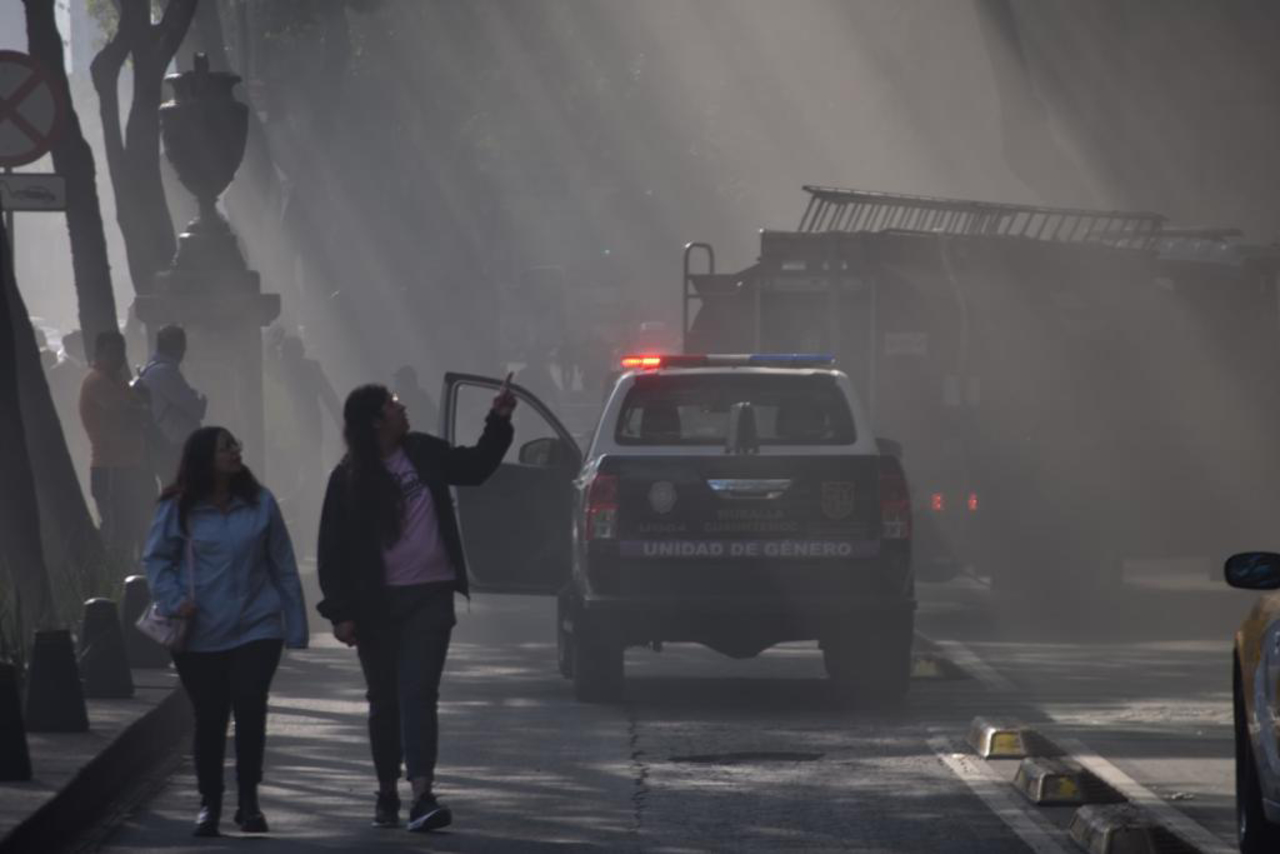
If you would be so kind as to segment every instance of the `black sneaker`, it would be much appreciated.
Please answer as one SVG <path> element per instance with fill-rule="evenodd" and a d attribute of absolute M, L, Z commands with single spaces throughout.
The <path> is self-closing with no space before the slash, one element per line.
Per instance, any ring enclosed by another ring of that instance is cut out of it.
<path fill-rule="evenodd" d="M 193 835 L 197 837 L 220 837 L 219 827 L 221 808 L 220 804 L 203 798 L 193 831 Z"/>
<path fill-rule="evenodd" d="M 397 795 L 392 794 L 386 795 L 380 792 L 376 796 L 375 815 L 372 822 L 372 826 L 385 828 L 398 826 L 401 802 Z"/>
<path fill-rule="evenodd" d="M 412 832 L 422 832 L 439 829 L 450 825 L 452 821 L 452 814 L 449 808 L 437 801 L 434 795 L 428 792 L 418 797 L 411 808 L 407 829 Z"/>
<path fill-rule="evenodd" d="M 242 786 L 239 792 L 239 804 L 234 814 L 233 820 L 243 833 L 266 833 L 270 829 L 259 805 L 257 785 Z"/>
<path fill-rule="evenodd" d="M 242 808 L 238 808 L 234 815 L 234 821 L 243 833 L 266 833 L 270 831 L 264 815 L 260 810 L 249 812 Z"/>

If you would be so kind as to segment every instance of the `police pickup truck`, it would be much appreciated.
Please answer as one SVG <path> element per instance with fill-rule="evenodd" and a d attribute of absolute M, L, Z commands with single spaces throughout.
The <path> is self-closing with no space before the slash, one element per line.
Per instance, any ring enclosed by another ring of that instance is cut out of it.
<path fill-rule="evenodd" d="M 506 462 L 483 486 L 458 488 L 456 498 L 472 583 L 479 590 L 556 594 L 558 666 L 582 702 L 612 701 L 622 697 L 625 647 L 697 642 L 734 658 L 747 658 L 782 642 L 817 640 L 830 678 L 869 703 L 891 703 L 904 697 L 909 681 L 915 603 L 911 556 L 911 502 L 895 442 L 876 439 L 849 378 L 826 357 L 795 355 L 629 356 L 605 404 L 585 456 L 550 410 L 517 384 L 517 458 Z M 449 373 L 445 379 L 442 433 L 455 444 L 474 442 L 484 410 L 501 380 Z"/>

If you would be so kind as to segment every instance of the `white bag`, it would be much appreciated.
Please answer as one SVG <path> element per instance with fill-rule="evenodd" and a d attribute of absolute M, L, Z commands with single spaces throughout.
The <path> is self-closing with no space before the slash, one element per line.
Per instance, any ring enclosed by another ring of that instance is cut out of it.
<path fill-rule="evenodd" d="M 191 619 L 182 616 L 161 614 L 157 609 L 157 604 L 153 601 L 135 623 L 136 627 L 142 634 L 172 651 L 178 652 L 184 649 Z M 194 602 L 194 564 L 191 540 L 188 536 L 186 548 L 186 561 L 189 579 L 189 601 Z"/>

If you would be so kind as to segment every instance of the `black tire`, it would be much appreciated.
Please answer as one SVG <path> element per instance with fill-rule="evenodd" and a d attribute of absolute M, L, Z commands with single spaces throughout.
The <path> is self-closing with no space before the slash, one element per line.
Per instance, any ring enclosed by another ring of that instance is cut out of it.
<path fill-rule="evenodd" d="M 559 672 L 565 679 L 572 679 L 574 670 L 574 637 L 565 627 L 566 620 L 577 619 L 566 595 L 562 593 L 557 600 L 556 631 L 557 653 L 557 664 Z"/>
<path fill-rule="evenodd" d="M 572 675 L 575 697 L 578 701 L 588 703 L 610 703 L 622 701 L 624 678 L 624 649 L 622 643 L 607 630 L 597 627 L 584 615 L 580 615 L 575 624 L 575 632 L 571 646 L 572 654 Z"/>
<path fill-rule="evenodd" d="M 850 694 L 860 705 L 879 708 L 890 708 L 902 705 L 909 690 L 912 660 L 913 618 L 909 616 L 895 623 L 859 626 L 823 640 L 822 645 L 824 665 L 828 676 L 841 692 Z"/>
<path fill-rule="evenodd" d="M 1245 710 L 1237 671 L 1234 695 L 1235 741 L 1236 765 L 1235 763 L 1237 828 L 1239 847 L 1242 854 L 1271 854 L 1280 850 L 1280 826 L 1268 821 L 1263 810 L 1261 786 L 1245 719 Z"/>

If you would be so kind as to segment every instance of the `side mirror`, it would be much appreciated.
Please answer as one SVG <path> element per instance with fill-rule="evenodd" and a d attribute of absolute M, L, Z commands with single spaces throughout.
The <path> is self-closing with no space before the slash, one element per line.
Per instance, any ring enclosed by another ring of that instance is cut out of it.
<path fill-rule="evenodd" d="M 1243 589 L 1264 590 L 1280 589 L 1280 554 L 1265 552 L 1248 552 L 1233 555 L 1224 564 L 1224 578 L 1230 586 Z"/>
<path fill-rule="evenodd" d="M 521 446 L 518 453 L 518 461 L 522 464 L 543 467 L 567 467 L 575 462 L 575 456 L 558 437 L 546 437 L 528 441 Z"/>
<path fill-rule="evenodd" d="M 904 449 L 902 443 L 893 439 L 882 437 L 876 437 L 876 444 L 878 453 L 882 456 L 892 457 L 899 460 L 903 459 L 904 453 Z"/>

